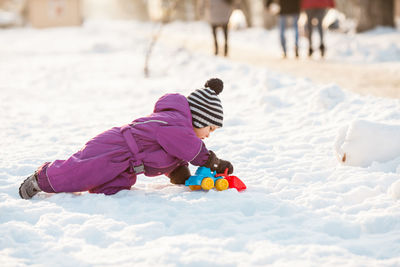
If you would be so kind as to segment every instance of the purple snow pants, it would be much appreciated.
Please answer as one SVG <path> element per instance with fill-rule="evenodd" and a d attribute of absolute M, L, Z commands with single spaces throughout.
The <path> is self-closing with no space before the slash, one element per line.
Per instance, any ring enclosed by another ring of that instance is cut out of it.
<path fill-rule="evenodd" d="M 47 162 L 40 167 L 37 172 L 39 186 L 43 191 L 51 193 L 56 192 L 75 192 L 88 191 L 92 193 L 103 193 L 107 195 L 114 194 L 123 189 L 129 189 L 136 181 L 136 174 L 132 168 L 138 164 L 133 151 L 132 153 L 132 144 L 128 144 L 134 139 L 129 131 L 129 126 L 123 127 L 115 127 L 100 134 L 87 142 L 83 148 L 66 160 L 57 160 L 51 163 Z M 131 137 L 126 140 L 127 135 L 122 132 L 128 130 L 127 132 Z"/>

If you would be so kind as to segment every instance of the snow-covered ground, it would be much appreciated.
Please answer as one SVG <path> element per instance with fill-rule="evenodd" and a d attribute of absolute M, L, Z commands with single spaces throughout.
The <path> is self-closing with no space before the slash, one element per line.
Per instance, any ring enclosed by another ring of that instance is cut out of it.
<path fill-rule="evenodd" d="M 318 84 L 264 68 L 260 68 L 161 44 L 155 46 L 150 63 L 150 78 L 143 77 L 144 56 L 149 42 L 148 33 L 155 29 L 153 25 L 134 22 L 99 22 L 89 21 L 81 28 L 62 28 L 39 30 L 25 28 L 1 30 L 0 42 L 0 266 L 267 266 L 400 266 L 400 100 L 361 96 L 347 92 L 335 84 Z M 119 126 L 152 112 L 153 104 L 164 93 L 177 92 L 187 95 L 211 77 L 221 77 L 226 84 L 221 96 L 225 117 L 224 127 L 213 134 L 206 144 L 222 158 L 231 160 L 235 167 L 235 174 L 247 184 L 248 189 L 240 193 L 233 189 L 225 191 L 191 192 L 187 187 L 172 185 L 165 176 L 151 178 L 141 176 L 131 190 L 109 196 L 90 194 L 41 194 L 28 201 L 19 198 L 18 188 L 23 179 L 44 162 L 68 157 L 93 136 L 113 126 Z M 361 35 L 350 36 L 338 34 L 330 35 L 328 42 L 336 42 L 344 46 L 330 46 L 329 56 L 365 64 L 387 60 L 400 61 L 400 33 L 395 30 L 380 29 Z M 244 43 L 253 42 L 276 41 L 275 31 L 253 29 L 234 33 L 232 37 Z M 192 36 L 210 34 L 206 24 L 192 24 L 185 30 Z M 279 47 L 275 44 L 264 48 L 278 51 Z M 180 31 L 184 24 L 169 25 Z"/>

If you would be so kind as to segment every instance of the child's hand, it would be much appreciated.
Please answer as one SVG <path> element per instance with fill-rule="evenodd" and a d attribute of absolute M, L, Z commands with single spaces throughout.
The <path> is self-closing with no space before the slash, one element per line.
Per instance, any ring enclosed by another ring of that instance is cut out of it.
<path fill-rule="evenodd" d="M 175 169 L 170 173 L 166 174 L 169 177 L 172 184 L 185 184 L 185 182 L 191 175 L 190 171 L 188 167 L 189 166 L 182 165 L 184 166 L 180 166 Z"/>
<path fill-rule="evenodd" d="M 232 174 L 233 172 L 233 165 L 228 161 L 220 159 L 220 163 L 217 169 L 216 168 L 217 173 L 224 173 L 225 169 L 228 168 L 228 174 Z"/>
<path fill-rule="evenodd" d="M 210 155 L 207 161 L 204 166 L 209 168 L 212 170 L 210 171 L 215 171 L 218 173 L 224 173 L 225 169 L 228 168 L 228 174 L 234 173 L 233 172 L 233 165 L 228 161 L 220 159 L 217 158 L 216 154 L 212 151 L 211 150 L 209 151 Z"/>

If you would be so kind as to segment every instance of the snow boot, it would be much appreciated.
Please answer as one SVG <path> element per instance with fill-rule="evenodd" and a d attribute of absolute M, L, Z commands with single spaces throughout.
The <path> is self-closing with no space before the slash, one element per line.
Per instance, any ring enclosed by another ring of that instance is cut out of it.
<path fill-rule="evenodd" d="M 287 58 L 287 54 L 286 50 L 283 50 L 282 53 L 282 59 L 286 59 Z"/>
<path fill-rule="evenodd" d="M 228 55 L 228 44 L 225 44 L 224 49 L 224 57 L 227 57 Z"/>
<path fill-rule="evenodd" d="M 324 57 L 325 53 L 325 48 L 324 44 L 321 44 L 320 47 L 321 57 Z"/>
<path fill-rule="evenodd" d="M 21 198 L 26 199 L 31 199 L 33 196 L 42 191 L 39 186 L 37 180 L 37 176 L 35 172 L 34 174 L 33 174 L 24 180 L 24 181 L 19 188 L 19 194 Z"/>

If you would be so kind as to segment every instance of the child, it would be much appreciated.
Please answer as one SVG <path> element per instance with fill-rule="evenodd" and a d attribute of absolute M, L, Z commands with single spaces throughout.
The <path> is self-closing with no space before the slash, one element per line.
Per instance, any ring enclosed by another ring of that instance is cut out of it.
<path fill-rule="evenodd" d="M 223 83 L 220 79 L 214 78 L 207 81 L 204 88 L 195 90 L 187 98 L 179 94 L 167 94 L 161 97 L 155 105 L 154 112 L 148 116 L 134 120 L 131 124 L 120 127 L 115 127 L 100 134 L 87 142 L 83 148 L 66 160 L 59 160 L 44 163 L 37 171 L 26 179 L 19 188 L 19 193 L 22 199 L 29 199 L 41 191 L 51 193 L 88 191 L 92 193 L 103 193 L 109 196 L 125 189 L 129 190 L 135 183 L 137 175 L 155 176 L 165 174 L 173 184 L 184 184 L 191 174 L 187 162 L 197 166 L 205 166 L 221 174 L 227 167 L 229 173 L 233 173 L 233 165 L 228 161 L 218 159 L 214 152 L 207 150 L 202 140 L 217 128 L 222 127 L 223 117 L 223 109 L 218 95 L 223 89 Z"/>

